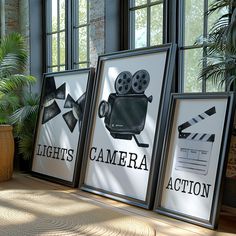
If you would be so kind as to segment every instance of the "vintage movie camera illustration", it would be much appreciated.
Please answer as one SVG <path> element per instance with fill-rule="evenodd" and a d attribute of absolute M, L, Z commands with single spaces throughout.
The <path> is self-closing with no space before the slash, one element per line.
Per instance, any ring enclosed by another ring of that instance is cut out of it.
<path fill-rule="evenodd" d="M 211 108 L 193 118 L 186 122 L 178 126 L 178 131 L 179 133 L 177 143 L 177 153 L 175 165 L 175 170 L 186 171 L 201 175 L 207 175 L 213 143 L 215 139 L 215 134 L 182 132 L 186 129 L 208 118 L 216 113 L 215 107 L 211 107 Z"/>
<path fill-rule="evenodd" d="M 150 81 L 149 73 L 145 70 L 139 70 L 133 75 L 128 71 L 124 71 L 119 74 L 116 79 L 114 85 L 116 93 L 111 93 L 108 98 L 108 101 L 102 100 L 99 105 L 98 114 L 99 118 L 104 118 L 105 127 L 109 130 L 110 134 L 113 138 L 120 139 L 130 140 L 134 138 L 138 146 L 146 148 L 149 147 L 149 144 L 140 142 L 137 136 L 143 131 L 145 124 L 146 117 L 147 113 L 148 103 L 151 103 L 153 98 L 152 96 L 147 97 L 144 93 L 148 86 Z"/>
<path fill-rule="evenodd" d="M 69 93 L 65 99 L 66 89 L 66 83 L 63 83 L 60 87 L 56 88 L 56 86 L 54 77 L 49 77 L 46 81 L 45 85 L 45 89 L 43 99 L 43 106 L 44 108 L 42 120 L 42 124 L 45 124 L 52 119 L 61 113 L 61 109 L 58 104 L 56 100 L 65 100 L 63 108 L 67 109 L 71 109 L 70 110 L 62 115 L 63 118 L 71 133 L 73 132 L 76 125 L 78 121 L 79 129 L 81 129 L 80 128 L 83 117 L 84 110 L 85 104 L 85 100 L 86 94 L 84 93 L 75 101 L 71 96 Z"/>

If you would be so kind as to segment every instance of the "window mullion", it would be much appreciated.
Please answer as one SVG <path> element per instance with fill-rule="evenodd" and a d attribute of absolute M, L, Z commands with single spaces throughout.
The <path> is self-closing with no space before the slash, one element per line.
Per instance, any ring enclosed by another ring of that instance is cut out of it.
<path fill-rule="evenodd" d="M 89 33 L 90 29 L 89 24 L 90 20 L 89 11 L 89 1 L 87 1 L 87 27 L 86 25 L 87 29 L 87 39 L 86 37 L 87 43 L 87 57 L 86 57 L 88 62 L 87 65 L 87 67 L 89 67 L 90 59 L 90 55 L 89 51 L 90 52 L 89 37 Z"/>
<path fill-rule="evenodd" d="M 59 72 L 60 68 L 60 33 L 59 35 L 60 27 L 60 0 L 57 0 L 57 67 Z"/>
<path fill-rule="evenodd" d="M 151 24 L 151 18 L 150 20 L 151 16 L 151 12 L 150 14 L 151 9 L 150 4 L 150 0 L 148 0 L 147 11 L 147 46 L 150 46 L 150 41 L 151 43 L 150 39 L 151 35 L 149 34 L 151 34 L 150 30 Z"/>
<path fill-rule="evenodd" d="M 206 13 L 208 10 L 208 0 L 204 0 L 204 15 L 203 32 L 203 37 L 205 38 L 207 37 L 208 29 L 208 17 Z M 207 66 L 207 62 L 205 58 L 207 55 L 207 46 L 204 42 L 203 40 L 203 56 L 204 60 L 203 58 L 202 64 L 203 68 Z M 205 92 L 206 92 L 206 81 L 204 77 L 202 80 L 202 91 Z"/>
<path fill-rule="evenodd" d="M 65 32 L 65 38 L 66 42 L 65 47 L 65 53 L 66 69 L 71 70 L 69 69 L 73 69 L 73 53 L 72 44 L 74 43 L 73 40 L 72 35 L 73 29 L 74 15 L 72 11 L 74 4 L 74 0 L 68 0 L 66 1 L 65 14 L 65 23 L 66 27 Z"/>
<path fill-rule="evenodd" d="M 179 13 L 178 26 L 177 26 L 179 30 L 178 38 L 179 52 L 178 59 L 179 63 L 178 68 L 179 66 L 178 81 L 178 92 L 183 92 L 184 90 L 184 48 L 183 50 L 184 42 L 184 23 L 185 7 L 184 9 L 185 4 L 185 0 L 180 0 L 179 2 L 178 11 Z M 181 48 L 182 46 L 182 50 Z"/>

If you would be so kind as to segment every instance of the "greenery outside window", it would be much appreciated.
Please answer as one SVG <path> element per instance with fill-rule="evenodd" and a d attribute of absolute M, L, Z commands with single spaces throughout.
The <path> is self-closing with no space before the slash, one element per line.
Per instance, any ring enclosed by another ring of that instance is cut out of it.
<path fill-rule="evenodd" d="M 89 66 L 89 36 L 88 38 L 89 30 L 89 8 L 88 1 L 84 0 L 46 0 L 45 9 L 46 14 L 45 27 L 46 37 L 45 44 L 46 62 L 46 72 L 50 72 L 61 71 L 70 69 L 85 68 Z"/>
<path fill-rule="evenodd" d="M 89 67 L 89 10 L 88 12 L 89 6 L 89 1 L 85 0 L 77 0 L 75 1 L 74 14 L 74 21 L 72 29 L 73 29 L 73 45 L 72 47 L 74 48 L 73 53 L 73 68 L 85 68 Z"/>
<path fill-rule="evenodd" d="M 208 15 L 206 14 L 210 6 L 214 0 L 165 0 L 161 1 L 153 0 L 129 0 L 129 41 L 129 48 L 133 49 L 134 48 L 147 47 L 164 43 L 176 43 L 178 47 L 177 53 L 176 74 L 176 81 L 178 81 L 178 92 L 211 92 L 225 89 L 212 84 L 212 81 L 199 80 L 198 78 L 201 71 L 206 65 L 207 61 L 202 60 L 203 56 L 207 56 L 208 45 L 205 40 L 213 24 L 223 12 Z"/>
<path fill-rule="evenodd" d="M 130 48 L 135 48 L 146 47 L 161 44 L 163 43 L 163 1 L 153 0 L 131 0 L 129 5 L 130 27 Z"/>
<path fill-rule="evenodd" d="M 206 65 L 207 61 L 202 60 L 203 56 L 207 56 L 208 45 L 205 40 L 213 24 L 222 12 L 215 14 L 207 15 L 208 10 L 210 5 L 212 4 L 213 0 L 201 0 L 197 1 L 193 0 L 182 0 L 180 6 L 181 7 L 180 12 L 181 12 L 179 22 L 180 22 L 179 33 L 179 48 L 180 56 L 179 54 L 180 62 L 180 78 L 183 78 L 180 83 L 181 87 L 180 90 L 184 92 L 212 92 L 221 90 L 224 88 L 219 88 L 217 85 L 213 85 L 211 81 L 199 80 L 198 77 L 201 71 Z"/>

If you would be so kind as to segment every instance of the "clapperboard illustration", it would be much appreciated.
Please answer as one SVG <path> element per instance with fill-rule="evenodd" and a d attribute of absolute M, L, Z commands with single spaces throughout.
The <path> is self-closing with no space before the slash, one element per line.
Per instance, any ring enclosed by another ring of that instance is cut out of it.
<path fill-rule="evenodd" d="M 177 153 L 175 165 L 175 170 L 186 171 L 191 172 L 196 174 L 205 175 L 208 173 L 208 169 L 213 143 L 215 139 L 215 134 L 200 133 L 182 132 L 186 129 L 208 118 L 216 113 L 215 107 L 213 107 L 200 114 L 184 123 L 178 126 L 178 132 L 179 132 L 177 144 Z"/>

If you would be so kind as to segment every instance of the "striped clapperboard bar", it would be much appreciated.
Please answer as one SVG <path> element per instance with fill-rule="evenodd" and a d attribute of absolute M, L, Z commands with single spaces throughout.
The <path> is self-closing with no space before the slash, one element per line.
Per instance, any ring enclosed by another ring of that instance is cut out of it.
<path fill-rule="evenodd" d="M 205 175 L 207 174 L 212 147 L 213 143 L 215 139 L 215 134 L 199 133 L 193 133 L 183 132 L 183 130 L 215 114 L 217 112 L 214 106 L 201 114 L 178 126 L 178 131 L 179 133 L 177 145 L 177 157 L 175 163 L 175 169 L 178 170 L 186 171 L 198 174 Z"/>

